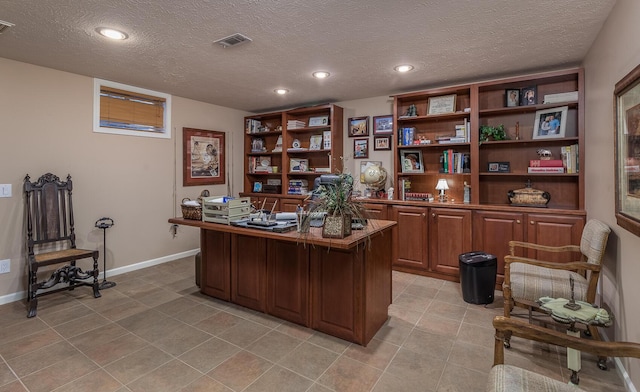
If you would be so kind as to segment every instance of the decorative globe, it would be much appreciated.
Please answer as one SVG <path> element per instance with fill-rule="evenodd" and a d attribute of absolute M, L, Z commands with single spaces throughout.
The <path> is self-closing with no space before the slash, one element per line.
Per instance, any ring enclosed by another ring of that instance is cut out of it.
<path fill-rule="evenodd" d="M 365 170 L 364 175 L 364 183 L 369 190 L 376 191 L 381 190 L 385 187 L 387 177 L 387 173 L 385 169 L 377 165 L 371 165 Z"/>

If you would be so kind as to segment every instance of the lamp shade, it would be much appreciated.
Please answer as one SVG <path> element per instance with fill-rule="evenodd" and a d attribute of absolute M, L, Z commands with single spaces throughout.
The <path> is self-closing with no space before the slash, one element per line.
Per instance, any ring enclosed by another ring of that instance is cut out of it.
<path fill-rule="evenodd" d="M 438 190 L 447 190 L 449 189 L 448 184 L 446 179 L 439 179 L 435 189 Z"/>

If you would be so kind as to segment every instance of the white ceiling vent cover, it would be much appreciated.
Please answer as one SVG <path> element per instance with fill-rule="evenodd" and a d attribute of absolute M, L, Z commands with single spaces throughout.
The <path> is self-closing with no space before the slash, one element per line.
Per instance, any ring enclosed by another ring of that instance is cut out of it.
<path fill-rule="evenodd" d="M 241 44 L 253 41 L 248 37 L 239 33 L 234 34 L 215 41 L 214 42 L 225 48 L 241 45 Z"/>
<path fill-rule="evenodd" d="M 1 34 L 6 30 L 11 27 L 16 26 L 12 23 L 0 20 L 0 34 Z"/>

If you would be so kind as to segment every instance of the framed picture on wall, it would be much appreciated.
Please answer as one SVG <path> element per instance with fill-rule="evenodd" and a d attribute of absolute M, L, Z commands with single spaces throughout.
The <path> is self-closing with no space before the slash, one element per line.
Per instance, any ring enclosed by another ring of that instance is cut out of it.
<path fill-rule="evenodd" d="M 348 119 L 348 136 L 351 137 L 369 136 L 369 131 L 368 124 L 369 116 L 365 116 L 363 117 L 352 117 Z"/>
<path fill-rule="evenodd" d="M 359 139 L 354 139 L 354 148 L 353 155 L 355 159 L 368 158 L 369 154 L 368 155 L 369 147 L 369 139 L 367 138 L 357 138 Z"/>
<path fill-rule="evenodd" d="M 183 128 L 183 186 L 188 186 L 221 184 L 225 183 L 225 132 L 214 131 L 190 128 Z"/>
<path fill-rule="evenodd" d="M 374 150 L 391 150 L 391 136 L 374 136 Z"/>
<path fill-rule="evenodd" d="M 393 115 L 386 115 L 384 116 L 373 116 L 373 135 L 388 134 L 393 134 Z"/>

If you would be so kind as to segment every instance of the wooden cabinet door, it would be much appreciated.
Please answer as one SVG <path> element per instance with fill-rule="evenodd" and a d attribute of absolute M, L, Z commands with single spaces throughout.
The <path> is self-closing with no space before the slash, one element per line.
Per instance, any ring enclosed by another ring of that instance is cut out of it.
<path fill-rule="evenodd" d="M 550 246 L 579 245 L 585 222 L 585 218 L 580 216 L 533 214 L 527 214 L 527 242 Z M 527 257 L 550 261 L 563 262 L 574 261 L 579 260 L 579 252 L 568 258 L 566 253 L 554 253 L 530 250 L 529 249 Z"/>
<path fill-rule="evenodd" d="M 431 208 L 429 216 L 429 251 L 430 269 L 448 275 L 459 277 L 459 255 L 468 252 L 472 250 L 472 230 L 471 221 L 472 215 L 470 210 L 442 208 Z"/>
<path fill-rule="evenodd" d="M 392 230 L 393 250 L 393 256 L 392 260 L 394 266 L 423 271 L 428 271 L 427 230 L 427 215 L 428 209 L 425 207 L 401 206 L 396 205 L 391 208 L 392 219 L 398 223 Z"/>
<path fill-rule="evenodd" d="M 387 220 L 387 205 L 381 204 L 368 203 L 364 203 L 366 217 L 370 219 L 374 219 Z"/>
<path fill-rule="evenodd" d="M 292 322 L 306 326 L 310 326 L 309 315 L 309 247 L 292 242 L 270 240 L 267 245 L 267 313 Z"/>
<path fill-rule="evenodd" d="M 202 253 L 201 264 L 201 291 L 205 294 L 227 301 L 231 299 L 231 270 L 230 266 L 231 260 L 230 245 L 231 243 L 230 234 L 209 230 L 201 229 L 201 249 Z"/>
<path fill-rule="evenodd" d="M 266 308 L 266 239 L 251 236 L 241 235 L 232 235 L 231 246 L 232 250 L 231 255 L 231 274 L 232 278 L 231 287 L 231 301 L 235 303 L 258 311 L 265 312 Z"/>
<path fill-rule="evenodd" d="M 276 206 L 276 210 L 283 212 L 295 212 L 297 211 L 297 207 L 302 205 L 302 200 L 296 199 L 283 199 L 285 198 L 281 199 L 280 200 L 279 206 Z"/>
<path fill-rule="evenodd" d="M 525 214 L 516 212 L 484 211 L 475 211 L 473 217 L 473 250 L 492 254 L 497 257 L 497 285 L 501 285 L 504 280 L 504 257 L 509 255 L 509 241 L 513 240 L 520 241 L 524 241 L 525 223 Z M 525 255 L 521 253 L 517 255 Z"/>

